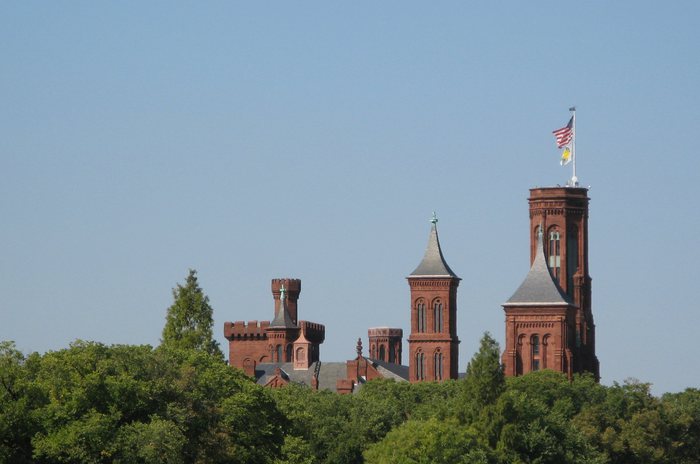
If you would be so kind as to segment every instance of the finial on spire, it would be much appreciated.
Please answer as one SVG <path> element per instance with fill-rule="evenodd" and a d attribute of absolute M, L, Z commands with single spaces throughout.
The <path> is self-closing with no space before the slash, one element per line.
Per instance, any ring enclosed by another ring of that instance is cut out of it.
<path fill-rule="evenodd" d="M 543 224 L 541 220 L 538 229 L 538 239 L 541 243 L 543 239 Z"/>
<path fill-rule="evenodd" d="M 356 350 L 358 357 L 362 356 L 362 343 L 361 338 L 358 338 L 357 344 L 356 346 Z"/>
<path fill-rule="evenodd" d="M 284 286 L 284 284 L 282 284 L 280 288 L 280 300 L 282 300 L 286 299 L 286 290 Z"/>
<path fill-rule="evenodd" d="M 429 221 L 434 225 L 436 225 L 438 221 L 438 219 L 435 211 L 433 211 L 431 220 Z"/>

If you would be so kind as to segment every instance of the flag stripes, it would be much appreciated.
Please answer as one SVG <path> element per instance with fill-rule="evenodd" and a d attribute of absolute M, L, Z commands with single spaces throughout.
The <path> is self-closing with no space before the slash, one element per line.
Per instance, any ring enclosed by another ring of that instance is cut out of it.
<path fill-rule="evenodd" d="M 555 135 L 558 148 L 562 148 L 572 142 L 573 136 L 573 116 L 566 126 L 557 130 L 553 131 L 554 136 Z"/>

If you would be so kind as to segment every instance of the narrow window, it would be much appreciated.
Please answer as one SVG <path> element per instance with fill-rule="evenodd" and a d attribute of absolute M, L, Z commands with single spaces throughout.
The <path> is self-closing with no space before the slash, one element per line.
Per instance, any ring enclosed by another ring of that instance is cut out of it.
<path fill-rule="evenodd" d="M 434 358 L 434 375 L 436 380 L 442 380 L 443 376 L 443 357 L 442 353 L 438 351 L 438 352 L 435 353 Z"/>
<path fill-rule="evenodd" d="M 418 332 L 426 332 L 426 314 L 424 301 L 420 300 L 417 304 L 417 310 L 418 328 Z"/>
<path fill-rule="evenodd" d="M 396 358 L 395 351 L 395 347 L 393 343 L 389 345 L 389 358 L 388 362 L 391 363 L 395 363 L 396 361 L 395 356 Z"/>
<path fill-rule="evenodd" d="M 379 360 L 384 361 L 386 361 L 385 356 L 386 352 L 385 351 L 385 347 L 382 343 L 379 348 Z"/>
<path fill-rule="evenodd" d="M 276 348 L 276 361 L 279 362 L 283 362 L 283 349 L 282 345 L 277 345 Z"/>
<path fill-rule="evenodd" d="M 559 282 L 561 270 L 561 261 L 560 238 L 560 234 L 557 229 L 550 230 L 549 239 L 549 267 L 551 271 L 554 278 Z"/>
<path fill-rule="evenodd" d="M 443 306 L 440 300 L 435 300 L 433 309 L 434 313 L 434 332 L 438 333 L 442 332 L 443 322 Z"/>
<path fill-rule="evenodd" d="M 286 357 L 285 362 L 292 362 L 292 352 L 293 348 L 291 344 L 288 344 L 286 347 Z"/>
<path fill-rule="evenodd" d="M 424 354 L 420 351 L 416 353 L 416 379 L 419 380 L 424 380 Z"/>
<path fill-rule="evenodd" d="M 575 275 L 578 270 L 579 265 L 578 234 L 578 228 L 574 225 L 569 229 L 566 244 L 567 277 L 567 294 L 573 298 L 574 292 L 573 276 Z"/>
<path fill-rule="evenodd" d="M 538 335 L 533 335 L 531 338 L 531 370 L 536 371 L 540 369 L 540 340 Z"/>

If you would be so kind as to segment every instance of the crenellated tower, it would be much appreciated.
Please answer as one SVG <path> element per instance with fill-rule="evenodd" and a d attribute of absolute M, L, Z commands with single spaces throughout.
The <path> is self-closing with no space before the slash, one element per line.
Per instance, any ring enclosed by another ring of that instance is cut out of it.
<path fill-rule="evenodd" d="M 506 348 L 503 359 L 507 375 L 520 375 L 534 370 L 549 368 L 567 373 L 591 372 L 599 379 L 599 365 L 595 353 L 595 328 L 591 307 L 591 279 L 588 272 L 588 203 L 587 189 L 576 187 L 531 188 L 529 201 L 531 268 L 524 282 L 510 299 L 503 305 L 506 315 Z"/>
<path fill-rule="evenodd" d="M 588 226 L 589 204 L 588 189 L 579 187 L 530 188 L 529 208 L 530 224 L 531 261 L 535 259 L 538 228 L 542 224 L 544 251 L 551 274 L 576 307 L 575 313 L 574 350 L 574 372 L 591 372 L 599 379 L 599 363 L 595 353 L 595 326 L 591 306 L 591 278 L 589 274 L 588 247 Z"/>
<path fill-rule="evenodd" d="M 294 363 L 295 369 L 303 369 L 320 360 L 320 344 L 325 340 L 325 325 L 307 321 L 298 321 L 297 302 L 301 289 L 301 281 L 297 279 L 281 278 L 283 279 L 272 279 L 271 288 L 274 304 L 274 317 L 272 321 L 226 322 L 224 326 L 224 335 L 229 341 L 229 365 L 243 369 L 249 375 L 253 376 L 257 365 L 269 363 Z"/>
<path fill-rule="evenodd" d="M 409 346 L 409 378 L 411 382 L 428 381 L 441 381 L 447 379 L 456 379 L 458 375 L 458 348 L 459 342 L 456 331 L 457 305 L 457 288 L 461 279 L 448 266 L 442 254 L 437 231 L 437 218 L 433 215 L 431 229 L 425 254 L 420 264 L 407 278 L 410 287 L 411 299 L 411 333 L 408 340 Z"/>

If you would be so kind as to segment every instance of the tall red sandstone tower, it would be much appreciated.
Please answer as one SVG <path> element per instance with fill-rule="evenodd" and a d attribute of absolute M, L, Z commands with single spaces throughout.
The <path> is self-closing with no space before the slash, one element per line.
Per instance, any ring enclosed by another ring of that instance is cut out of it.
<path fill-rule="evenodd" d="M 587 371 L 599 378 L 599 364 L 595 354 L 595 328 L 591 307 L 591 279 L 588 272 L 588 203 L 587 189 L 578 187 L 531 188 L 529 201 L 531 268 L 525 280 L 512 297 L 503 305 L 506 315 L 506 348 L 502 357 L 507 375 L 519 375 L 535 370 L 547 368 L 571 374 Z"/>
<path fill-rule="evenodd" d="M 408 340 L 409 346 L 409 378 L 410 382 L 429 381 L 441 381 L 445 379 L 456 379 L 458 375 L 458 346 L 459 342 L 456 331 L 456 302 L 457 288 L 461 279 L 451 270 L 445 261 L 440 247 L 436 225 L 437 219 L 434 215 L 426 252 L 422 261 L 407 279 L 410 287 L 411 297 L 411 333 Z"/>

